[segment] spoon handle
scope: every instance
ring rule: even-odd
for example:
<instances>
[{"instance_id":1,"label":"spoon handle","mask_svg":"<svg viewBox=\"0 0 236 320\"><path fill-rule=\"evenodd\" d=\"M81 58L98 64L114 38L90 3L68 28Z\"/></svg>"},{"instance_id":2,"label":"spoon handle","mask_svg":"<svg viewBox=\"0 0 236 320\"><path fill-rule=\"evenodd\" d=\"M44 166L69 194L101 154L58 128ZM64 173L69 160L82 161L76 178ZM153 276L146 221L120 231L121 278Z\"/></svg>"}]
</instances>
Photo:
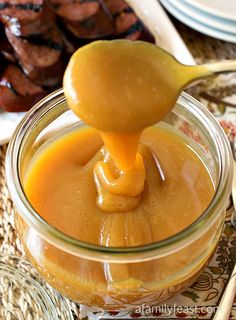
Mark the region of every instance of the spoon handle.
<instances>
[{"instance_id":1,"label":"spoon handle","mask_svg":"<svg viewBox=\"0 0 236 320\"><path fill-rule=\"evenodd\" d=\"M226 61L215 62L217 63L206 64L204 65L208 70L214 74L224 73L231 72L235 71L236 73L236 60L224 60Z\"/></svg>"},{"instance_id":2,"label":"spoon handle","mask_svg":"<svg viewBox=\"0 0 236 320\"><path fill-rule=\"evenodd\" d=\"M236 72L236 60L226 60L224 61L223 61L212 63L190 66L183 65L179 68L183 67L182 71L180 68L181 79L180 77L180 84L182 81L183 87L185 87L196 80L204 78L223 73L234 72Z\"/></svg>"}]
</instances>

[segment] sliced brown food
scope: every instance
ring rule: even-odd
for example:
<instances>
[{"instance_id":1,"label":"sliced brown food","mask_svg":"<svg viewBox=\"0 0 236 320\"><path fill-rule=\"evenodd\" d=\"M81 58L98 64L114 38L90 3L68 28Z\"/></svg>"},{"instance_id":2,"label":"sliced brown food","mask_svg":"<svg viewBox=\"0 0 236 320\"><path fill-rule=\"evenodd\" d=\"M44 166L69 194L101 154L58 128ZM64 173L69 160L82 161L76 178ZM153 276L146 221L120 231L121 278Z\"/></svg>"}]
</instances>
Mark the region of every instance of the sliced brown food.
<instances>
[{"instance_id":1,"label":"sliced brown food","mask_svg":"<svg viewBox=\"0 0 236 320\"><path fill-rule=\"evenodd\" d=\"M30 37L38 35L45 32L50 28L52 27L55 21L55 14L52 9L50 5L49 6L48 1L44 1L43 9L35 20L27 20L9 16L3 15L1 18L2 21L6 26L15 36L19 36Z\"/></svg>"},{"instance_id":2,"label":"sliced brown food","mask_svg":"<svg viewBox=\"0 0 236 320\"><path fill-rule=\"evenodd\" d=\"M122 12L122 13L118 15L115 19L115 34L121 34L126 32L133 26L137 24L138 20L137 16L132 12Z\"/></svg>"},{"instance_id":3,"label":"sliced brown food","mask_svg":"<svg viewBox=\"0 0 236 320\"><path fill-rule=\"evenodd\" d=\"M28 38L18 37L14 36L9 29L6 29L6 34L9 41L12 45L19 59L24 61L24 63L28 63L38 67L47 67L54 64L60 57L63 47L63 41L59 29L55 26L47 32L41 36L32 38Z\"/></svg>"},{"instance_id":4,"label":"sliced brown food","mask_svg":"<svg viewBox=\"0 0 236 320\"><path fill-rule=\"evenodd\" d=\"M3 55L0 54L0 75L2 73L6 66L6 62L7 63Z\"/></svg>"},{"instance_id":5,"label":"sliced brown food","mask_svg":"<svg viewBox=\"0 0 236 320\"><path fill-rule=\"evenodd\" d=\"M27 78L18 66L11 64L9 64L5 69L0 78L0 107L7 111L12 112L16 112L29 110L32 106L48 93L40 86L34 84L31 80Z\"/></svg>"},{"instance_id":6,"label":"sliced brown food","mask_svg":"<svg viewBox=\"0 0 236 320\"><path fill-rule=\"evenodd\" d=\"M16 62L16 59L13 48L7 39L5 35L5 33L2 33L0 37L0 56L4 58L4 59L12 62Z\"/></svg>"},{"instance_id":7,"label":"sliced brown food","mask_svg":"<svg viewBox=\"0 0 236 320\"><path fill-rule=\"evenodd\" d=\"M105 4L112 15L114 16L121 13L126 9L129 9L129 7L127 3L123 0L103 0L104 4Z\"/></svg>"},{"instance_id":8,"label":"sliced brown food","mask_svg":"<svg viewBox=\"0 0 236 320\"><path fill-rule=\"evenodd\" d=\"M152 43L155 43L155 39L151 33L143 26L139 28L137 25L135 26L131 27L132 28L128 30L130 31L126 33L124 37L125 38L129 40L135 41L136 40L140 40ZM135 27L137 26L137 30L135 32Z\"/></svg>"},{"instance_id":9,"label":"sliced brown food","mask_svg":"<svg viewBox=\"0 0 236 320\"><path fill-rule=\"evenodd\" d=\"M125 38L129 40L135 41L137 40L141 40L141 39L143 35L142 36L142 31L138 30L139 31L136 31L126 35Z\"/></svg>"},{"instance_id":10,"label":"sliced brown food","mask_svg":"<svg viewBox=\"0 0 236 320\"><path fill-rule=\"evenodd\" d=\"M54 64L50 66L43 68L39 68L32 65L28 64L26 69L21 63L21 65L25 74L37 84L40 85L47 87L54 87L60 84L61 84L65 67L64 66L62 60L60 59Z\"/></svg>"},{"instance_id":11,"label":"sliced brown food","mask_svg":"<svg viewBox=\"0 0 236 320\"><path fill-rule=\"evenodd\" d=\"M4 15L16 18L21 20L25 20L30 21L37 19L41 12L43 8L43 4L44 0L0 0L0 15Z\"/></svg>"},{"instance_id":12,"label":"sliced brown food","mask_svg":"<svg viewBox=\"0 0 236 320\"><path fill-rule=\"evenodd\" d=\"M15 51L17 57L25 73L32 79L37 83L42 85L49 86L53 86L59 83L61 80L63 70L62 66L61 55L63 48L63 40L59 30L56 26L54 26L40 37L28 38L17 37L13 35L9 29L6 30L6 34L10 43L13 47Z\"/></svg>"},{"instance_id":13,"label":"sliced brown food","mask_svg":"<svg viewBox=\"0 0 236 320\"><path fill-rule=\"evenodd\" d=\"M99 11L94 15L89 18L82 21L73 22L71 21L67 21L66 25L68 26L67 27L75 36L79 38L96 39L100 37L101 38L109 36L114 32L114 22L108 12L104 11L102 7L100 7Z\"/></svg>"},{"instance_id":14,"label":"sliced brown food","mask_svg":"<svg viewBox=\"0 0 236 320\"><path fill-rule=\"evenodd\" d=\"M76 50L78 46L74 43L72 43L74 42L69 40L71 39L68 39L67 35L62 32L61 33L63 40L63 42L65 54L69 56L73 54Z\"/></svg>"},{"instance_id":15,"label":"sliced brown food","mask_svg":"<svg viewBox=\"0 0 236 320\"><path fill-rule=\"evenodd\" d=\"M125 38L131 40L142 40L150 42L154 42L154 38L144 26L133 11L124 0L103 0L108 9L111 13L115 21L115 29L114 36L117 38Z\"/></svg>"},{"instance_id":16,"label":"sliced brown food","mask_svg":"<svg viewBox=\"0 0 236 320\"><path fill-rule=\"evenodd\" d=\"M144 29L143 31L137 31L127 35L128 36L125 36L126 39L134 41L138 40L147 41L145 42L155 43L155 39L149 31Z\"/></svg>"},{"instance_id":17,"label":"sliced brown food","mask_svg":"<svg viewBox=\"0 0 236 320\"><path fill-rule=\"evenodd\" d=\"M122 33L118 33L117 31L116 38L123 38L134 41L136 40L140 40L149 42L153 43L156 41L155 40L151 33L146 29L141 21L137 19L136 23L132 24L131 22L134 22L135 20L130 19L130 25L131 25L128 29L125 28L128 26L129 22L127 22L121 23L119 31L123 30L121 29L126 29ZM126 13L124 21L126 20L128 15Z\"/></svg>"},{"instance_id":18,"label":"sliced brown food","mask_svg":"<svg viewBox=\"0 0 236 320\"><path fill-rule=\"evenodd\" d=\"M50 0L55 11L57 15L58 15L68 20L73 21L79 21L84 20L93 15L96 14L99 9L99 0Z\"/></svg>"}]
</instances>

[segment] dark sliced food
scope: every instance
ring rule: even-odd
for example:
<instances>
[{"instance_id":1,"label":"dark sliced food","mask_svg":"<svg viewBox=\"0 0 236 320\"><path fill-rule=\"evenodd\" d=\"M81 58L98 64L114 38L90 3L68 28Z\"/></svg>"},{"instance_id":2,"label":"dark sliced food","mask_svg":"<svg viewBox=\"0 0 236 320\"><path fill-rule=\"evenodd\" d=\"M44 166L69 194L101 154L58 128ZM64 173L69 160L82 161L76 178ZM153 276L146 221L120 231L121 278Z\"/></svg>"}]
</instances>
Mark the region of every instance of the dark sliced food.
<instances>
[{"instance_id":1,"label":"dark sliced food","mask_svg":"<svg viewBox=\"0 0 236 320\"><path fill-rule=\"evenodd\" d=\"M136 25L139 20L138 19L136 15L132 12L127 12L125 11L116 16L115 21L115 31L116 35L127 33L131 28L131 27Z\"/></svg>"},{"instance_id":2,"label":"dark sliced food","mask_svg":"<svg viewBox=\"0 0 236 320\"><path fill-rule=\"evenodd\" d=\"M64 32L61 32L62 37L63 41L64 48L64 52L66 56L70 56L75 52L78 47L78 45L77 45L70 40Z\"/></svg>"},{"instance_id":3,"label":"dark sliced food","mask_svg":"<svg viewBox=\"0 0 236 320\"><path fill-rule=\"evenodd\" d=\"M125 11L125 10L130 9L130 8L127 3L123 0L103 0L103 1L114 18L118 15Z\"/></svg>"},{"instance_id":4,"label":"dark sliced food","mask_svg":"<svg viewBox=\"0 0 236 320\"><path fill-rule=\"evenodd\" d=\"M0 38L0 57L4 58L4 60L7 60L12 62L16 62L16 59L15 54L13 48L7 39L5 35L5 31L4 33L1 33ZM2 61L1 63L3 63Z\"/></svg>"},{"instance_id":5,"label":"dark sliced food","mask_svg":"<svg viewBox=\"0 0 236 320\"><path fill-rule=\"evenodd\" d=\"M59 58L63 48L63 43L61 35L59 29L55 26L46 33L38 37L31 38L17 37L13 35L9 29L6 29L6 34L9 41L13 47L20 61L22 60L26 63L29 63L38 67L46 67L51 65L55 63Z\"/></svg>"},{"instance_id":6,"label":"dark sliced food","mask_svg":"<svg viewBox=\"0 0 236 320\"><path fill-rule=\"evenodd\" d=\"M69 58L74 51L85 44L98 39L117 39L124 38L132 40L141 40L154 42L154 38L137 17L134 12L124 0L0 0L0 106L7 111L17 111L28 110L34 103L61 84L64 70ZM58 26L63 29L63 33L59 30ZM45 89L47 86L51 90Z\"/></svg>"},{"instance_id":7,"label":"dark sliced food","mask_svg":"<svg viewBox=\"0 0 236 320\"><path fill-rule=\"evenodd\" d=\"M67 21L66 23L67 27L76 37L81 38L92 39L103 38L111 35L114 31L114 22L110 15L101 7L100 7L98 12L94 15L89 18L82 21Z\"/></svg>"},{"instance_id":8,"label":"dark sliced food","mask_svg":"<svg viewBox=\"0 0 236 320\"><path fill-rule=\"evenodd\" d=\"M9 64L5 69L0 77L0 104L3 109L10 112L16 112L29 110L33 105L46 95L46 91L40 86L36 85L29 79L25 75L17 65Z\"/></svg>"},{"instance_id":9,"label":"dark sliced food","mask_svg":"<svg viewBox=\"0 0 236 320\"><path fill-rule=\"evenodd\" d=\"M44 68L38 68L34 66L29 64L27 65L27 69L23 68L25 74L37 84L46 87L52 87L51 91L55 90L55 87L61 84L65 67L63 64L62 59L60 59L52 65Z\"/></svg>"},{"instance_id":10,"label":"dark sliced food","mask_svg":"<svg viewBox=\"0 0 236 320\"><path fill-rule=\"evenodd\" d=\"M128 5L124 0L103 0L105 3L109 11L110 11L115 22L115 27L114 36L117 38L125 38L131 40L144 40L154 42L154 40L150 33L145 28L132 9Z\"/></svg>"},{"instance_id":11,"label":"dark sliced food","mask_svg":"<svg viewBox=\"0 0 236 320\"><path fill-rule=\"evenodd\" d=\"M44 1L43 8L38 16L35 20L27 20L18 18L13 16L9 16L3 15L1 18L2 21L11 32L16 36L20 36L29 37L36 36L42 33L44 33L50 28L54 25L55 19L55 14L48 2L49 1Z\"/></svg>"},{"instance_id":12,"label":"dark sliced food","mask_svg":"<svg viewBox=\"0 0 236 320\"><path fill-rule=\"evenodd\" d=\"M98 12L100 5L98 0L50 0L53 7L57 15L58 15L68 20L73 21L79 21L84 20L90 17Z\"/></svg>"},{"instance_id":13,"label":"dark sliced food","mask_svg":"<svg viewBox=\"0 0 236 320\"><path fill-rule=\"evenodd\" d=\"M49 31L39 37L32 38L28 38L18 37L14 36L9 29L6 29L6 34L10 43L13 47L15 51L17 57L24 71L28 77L32 79L37 83L46 86L53 86L60 83L62 76L63 70L62 66L61 55L63 48L63 40L61 34L59 30L55 25Z\"/></svg>"},{"instance_id":14,"label":"dark sliced food","mask_svg":"<svg viewBox=\"0 0 236 320\"><path fill-rule=\"evenodd\" d=\"M31 21L37 19L43 9L43 4L44 0L0 0L0 15L4 15L20 19L20 20L24 20Z\"/></svg>"}]
</instances>

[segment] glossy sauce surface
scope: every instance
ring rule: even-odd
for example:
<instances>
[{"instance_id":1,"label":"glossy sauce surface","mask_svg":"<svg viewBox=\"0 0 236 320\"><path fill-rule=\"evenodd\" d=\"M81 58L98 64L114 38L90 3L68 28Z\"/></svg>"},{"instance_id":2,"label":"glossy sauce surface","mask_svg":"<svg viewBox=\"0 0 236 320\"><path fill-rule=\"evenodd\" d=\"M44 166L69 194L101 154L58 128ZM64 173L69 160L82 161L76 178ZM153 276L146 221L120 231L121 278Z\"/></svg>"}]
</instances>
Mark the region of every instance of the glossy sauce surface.
<instances>
[{"instance_id":1,"label":"glossy sauce surface","mask_svg":"<svg viewBox=\"0 0 236 320\"><path fill-rule=\"evenodd\" d=\"M89 125L105 132L137 132L141 131L148 126L154 124L162 119L173 107L181 90L182 84L186 81L185 74L181 72L183 67L175 62L172 57L167 56L154 45L139 41L135 42L124 40L118 40L114 41L97 41L78 50L72 57L66 70L63 83L65 93L69 106L83 120Z\"/></svg>"},{"instance_id":2,"label":"glossy sauce surface","mask_svg":"<svg viewBox=\"0 0 236 320\"><path fill-rule=\"evenodd\" d=\"M66 234L86 242L107 246L123 247L141 245L157 241L175 234L189 225L198 218L211 201L214 193L213 183L203 163L186 142L170 130L152 127L145 130L141 138L141 143L139 147L139 152L142 157L146 177L144 185L136 184L129 186L120 181L120 188L129 191L129 196L118 195L120 209L109 213L103 211L96 205L97 193L94 181L93 171L104 156L104 148L102 140L98 132L90 128L80 129L70 133L60 136L37 153L34 158L26 176L24 184L26 194L33 206L47 222ZM140 188L142 189L141 198L132 210L126 211L123 207L127 201L135 201ZM132 178L135 179L135 171ZM139 162L138 166L143 166Z\"/></svg>"}]
</instances>

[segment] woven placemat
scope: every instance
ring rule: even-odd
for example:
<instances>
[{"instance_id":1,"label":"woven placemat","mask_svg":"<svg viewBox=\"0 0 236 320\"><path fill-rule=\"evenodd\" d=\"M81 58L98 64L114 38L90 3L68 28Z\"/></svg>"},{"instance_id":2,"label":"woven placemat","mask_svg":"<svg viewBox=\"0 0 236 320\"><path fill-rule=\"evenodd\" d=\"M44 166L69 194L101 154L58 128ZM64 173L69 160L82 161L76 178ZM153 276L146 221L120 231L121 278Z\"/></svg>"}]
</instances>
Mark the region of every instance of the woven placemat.
<instances>
[{"instance_id":1,"label":"woven placemat","mask_svg":"<svg viewBox=\"0 0 236 320\"><path fill-rule=\"evenodd\" d=\"M23 255L23 251L18 237L17 236L15 231L14 216L14 211L11 199L8 190L6 186L5 175L5 157L7 146L5 145L0 148L0 252L9 254L18 255Z\"/></svg>"},{"instance_id":2,"label":"woven placemat","mask_svg":"<svg viewBox=\"0 0 236 320\"><path fill-rule=\"evenodd\" d=\"M227 133L234 137L236 134L236 74L232 74L228 76L218 76L215 80L202 81L196 86L189 88L188 92L194 96L204 104L216 115ZM7 145L0 147L0 252L19 256L25 258L23 250L15 230L14 217L14 208L6 185L5 176L5 157ZM180 33L193 55L196 61L199 63L225 59L236 59L236 45L228 43L205 36L194 31L173 19L177 29ZM68 305L73 311L75 320L79 318L79 307L68 300ZM60 312L60 306L58 305L58 312ZM30 308L34 309L33 303ZM19 294L24 295L23 291Z\"/></svg>"}]
</instances>

